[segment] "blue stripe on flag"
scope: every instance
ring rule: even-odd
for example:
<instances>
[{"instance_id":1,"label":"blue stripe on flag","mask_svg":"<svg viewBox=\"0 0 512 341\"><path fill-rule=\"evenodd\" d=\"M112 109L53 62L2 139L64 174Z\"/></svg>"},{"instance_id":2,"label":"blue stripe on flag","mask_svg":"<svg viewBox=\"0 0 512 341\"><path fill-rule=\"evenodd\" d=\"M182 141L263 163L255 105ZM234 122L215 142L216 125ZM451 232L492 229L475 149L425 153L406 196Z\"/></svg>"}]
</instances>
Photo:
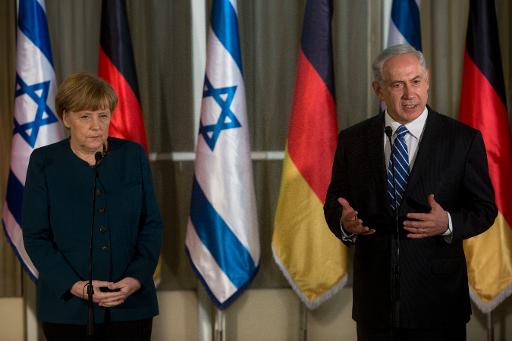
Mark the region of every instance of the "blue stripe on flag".
<instances>
[{"instance_id":1,"label":"blue stripe on flag","mask_svg":"<svg viewBox=\"0 0 512 341\"><path fill-rule=\"evenodd\" d=\"M415 0L393 0L391 18L397 28L407 41L411 45L420 52L422 50L421 43L421 38L420 15L418 6Z\"/></svg>"},{"instance_id":2,"label":"blue stripe on flag","mask_svg":"<svg viewBox=\"0 0 512 341\"><path fill-rule=\"evenodd\" d=\"M242 75L243 71L239 41L238 24L237 15L235 10L229 0L214 0L212 5L211 20L211 26L213 31L237 64Z\"/></svg>"},{"instance_id":3,"label":"blue stripe on flag","mask_svg":"<svg viewBox=\"0 0 512 341\"><path fill-rule=\"evenodd\" d=\"M53 62L50 43L50 39L47 27L48 27L45 11L36 0L19 0L19 10L18 27L42 52L53 67Z\"/></svg>"},{"instance_id":4,"label":"blue stripe on flag","mask_svg":"<svg viewBox=\"0 0 512 341\"><path fill-rule=\"evenodd\" d=\"M250 276L248 281L226 300L222 302L220 302L210 288L209 283L203 278L201 273L194 263L191 256L190 252L187 247L185 250L186 254L189 259L193 272L195 273L199 280L205 288L207 293L210 298L215 304L219 309L223 310L229 306L239 297L250 284L257 273L259 269L259 264L255 270Z\"/></svg>"},{"instance_id":5,"label":"blue stripe on flag","mask_svg":"<svg viewBox=\"0 0 512 341\"><path fill-rule=\"evenodd\" d=\"M6 202L11 213L15 219L17 223L21 226L21 210L24 187L22 183L18 179L10 169L8 179L8 183L6 197Z\"/></svg>"},{"instance_id":6,"label":"blue stripe on flag","mask_svg":"<svg viewBox=\"0 0 512 341\"><path fill-rule=\"evenodd\" d=\"M241 243L223 219L207 199L195 177L194 176L192 195L190 217L197 233L202 242L213 256L219 266L231 281L235 287L239 288L243 286L247 281L251 279L256 269L254 262L249 252Z\"/></svg>"}]
</instances>

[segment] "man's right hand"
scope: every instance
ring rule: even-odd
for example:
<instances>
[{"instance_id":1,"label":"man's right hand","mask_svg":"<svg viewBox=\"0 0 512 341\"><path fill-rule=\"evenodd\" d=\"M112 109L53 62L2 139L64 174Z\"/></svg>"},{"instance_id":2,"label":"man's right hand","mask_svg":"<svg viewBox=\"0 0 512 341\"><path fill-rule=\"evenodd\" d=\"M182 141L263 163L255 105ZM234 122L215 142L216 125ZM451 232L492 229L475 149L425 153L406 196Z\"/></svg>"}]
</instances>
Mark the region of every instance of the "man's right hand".
<instances>
[{"instance_id":1,"label":"man's right hand","mask_svg":"<svg viewBox=\"0 0 512 341\"><path fill-rule=\"evenodd\" d=\"M375 230L363 225L363 221L357 217L357 212L350 205L348 201L344 198L341 197L337 199L338 203L342 206L342 211L341 222L343 230L348 234L361 235L370 235L376 232Z\"/></svg>"}]
</instances>

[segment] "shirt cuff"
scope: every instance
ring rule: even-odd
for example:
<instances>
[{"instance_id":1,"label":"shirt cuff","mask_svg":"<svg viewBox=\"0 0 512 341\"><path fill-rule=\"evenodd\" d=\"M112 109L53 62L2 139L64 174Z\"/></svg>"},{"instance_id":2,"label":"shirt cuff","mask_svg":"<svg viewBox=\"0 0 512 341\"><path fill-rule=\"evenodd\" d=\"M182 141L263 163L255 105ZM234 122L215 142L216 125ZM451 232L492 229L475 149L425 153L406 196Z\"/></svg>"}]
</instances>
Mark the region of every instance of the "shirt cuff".
<instances>
[{"instance_id":1,"label":"shirt cuff","mask_svg":"<svg viewBox=\"0 0 512 341\"><path fill-rule=\"evenodd\" d=\"M344 230L342 224L341 219L340 217L340 222L339 224L342 236L342 241L350 243L355 243L357 236L356 234L349 234Z\"/></svg>"},{"instance_id":2,"label":"shirt cuff","mask_svg":"<svg viewBox=\"0 0 512 341\"><path fill-rule=\"evenodd\" d=\"M449 212L447 212L448 218L448 228L442 235L447 243L451 243L453 238L453 229L451 216Z\"/></svg>"}]
</instances>

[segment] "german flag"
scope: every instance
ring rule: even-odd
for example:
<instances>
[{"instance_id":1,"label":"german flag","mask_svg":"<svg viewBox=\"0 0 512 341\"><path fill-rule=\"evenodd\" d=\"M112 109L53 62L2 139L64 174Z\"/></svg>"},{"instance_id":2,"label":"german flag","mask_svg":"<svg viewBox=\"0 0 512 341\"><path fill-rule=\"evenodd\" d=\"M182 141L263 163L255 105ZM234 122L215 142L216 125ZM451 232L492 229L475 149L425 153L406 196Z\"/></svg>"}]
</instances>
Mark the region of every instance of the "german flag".
<instances>
[{"instance_id":1,"label":"german flag","mask_svg":"<svg viewBox=\"0 0 512 341\"><path fill-rule=\"evenodd\" d=\"M483 234L465 241L464 246L467 263L471 297L477 306L485 313L490 312L512 293L512 196L510 191L512 187L512 152L503 75L498 36L498 31L494 0L471 0L465 50L461 100L459 118L463 122L481 131L486 147L490 176L494 189L499 212L493 226Z\"/></svg>"},{"instance_id":2,"label":"german flag","mask_svg":"<svg viewBox=\"0 0 512 341\"><path fill-rule=\"evenodd\" d=\"M347 249L330 231L324 219L323 206L330 178L337 140L337 123L332 56L331 22L332 16L332 0L308 0L306 6L298 61L294 96L288 134L288 139L283 166L279 199L276 213L272 244L274 259L297 294L308 308L313 309L332 296L347 282Z\"/></svg>"},{"instance_id":3,"label":"german flag","mask_svg":"<svg viewBox=\"0 0 512 341\"><path fill-rule=\"evenodd\" d=\"M126 13L125 0L102 0L101 28L98 73L101 78L111 84L119 99L117 107L113 113L109 131L110 136L122 138L140 143L148 151L147 142L141 105L130 33Z\"/></svg>"}]
</instances>

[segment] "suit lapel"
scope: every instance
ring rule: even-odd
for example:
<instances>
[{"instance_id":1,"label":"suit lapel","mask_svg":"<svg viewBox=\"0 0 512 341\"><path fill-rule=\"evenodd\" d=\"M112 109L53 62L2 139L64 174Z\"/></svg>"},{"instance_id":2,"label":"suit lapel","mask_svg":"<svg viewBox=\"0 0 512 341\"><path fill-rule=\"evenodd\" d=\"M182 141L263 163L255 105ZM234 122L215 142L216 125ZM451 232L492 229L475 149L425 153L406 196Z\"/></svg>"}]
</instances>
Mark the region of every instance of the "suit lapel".
<instances>
[{"instance_id":1,"label":"suit lapel","mask_svg":"<svg viewBox=\"0 0 512 341\"><path fill-rule=\"evenodd\" d=\"M428 183L435 180L428 174L436 154L436 142L441 140L438 137L442 132L441 124L437 113L428 108L429 111L422 137L419 144L415 161L410 173L408 183L404 195L405 200L400 207L400 214L406 213L403 209L410 208L415 208L421 210L430 210L427 201L427 188L431 188Z\"/></svg>"},{"instance_id":2,"label":"suit lapel","mask_svg":"<svg viewBox=\"0 0 512 341\"><path fill-rule=\"evenodd\" d=\"M374 162L375 160L379 160L375 166L370 168L374 171L372 171L372 176L375 187L376 198L378 207L385 207L390 215L392 212L387 199L386 170L384 152L384 113L382 113L377 116L373 123L369 128L367 139L368 145L368 158Z\"/></svg>"}]
</instances>

